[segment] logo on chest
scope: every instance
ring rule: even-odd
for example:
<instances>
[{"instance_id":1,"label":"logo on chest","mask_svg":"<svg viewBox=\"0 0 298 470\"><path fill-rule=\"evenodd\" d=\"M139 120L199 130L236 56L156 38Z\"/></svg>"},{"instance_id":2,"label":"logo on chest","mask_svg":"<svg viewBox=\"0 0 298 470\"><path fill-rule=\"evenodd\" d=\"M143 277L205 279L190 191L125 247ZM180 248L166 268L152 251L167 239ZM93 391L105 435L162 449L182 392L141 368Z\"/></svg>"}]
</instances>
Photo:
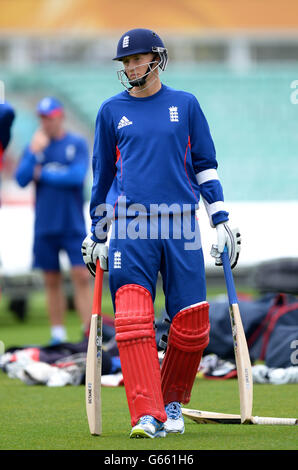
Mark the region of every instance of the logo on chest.
<instances>
[{"instance_id":1,"label":"logo on chest","mask_svg":"<svg viewBox=\"0 0 298 470\"><path fill-rule=\"evenodd\" d=\"M178 107L176 106L173 106L169 107L169 113L170 121L173 122L179 122Z\"/></svg>"},{"instance_id":2,"label":"logo on chest","mask_svg":"<svg viewBox=\"0 0 298 470\"><path fill-rule=\"evenodd\" d=\"M65 150L66 158L69 161L73 160L75 156L76 151L76 147L72 144L68 144L70 145L67 145Z\"/></svg>"},{"instance_id":3,"label":"logo on chest","mask_svg":"<svg viewBox=\"0 0 298 470\"><path fill-rule=\"evenodd\" d=\"M119 122L117 128L118 129L120 129L126 126L134 124L133 123L133 122L129 120L126 116L123 116Z\"/></svg>"}]
</instances>

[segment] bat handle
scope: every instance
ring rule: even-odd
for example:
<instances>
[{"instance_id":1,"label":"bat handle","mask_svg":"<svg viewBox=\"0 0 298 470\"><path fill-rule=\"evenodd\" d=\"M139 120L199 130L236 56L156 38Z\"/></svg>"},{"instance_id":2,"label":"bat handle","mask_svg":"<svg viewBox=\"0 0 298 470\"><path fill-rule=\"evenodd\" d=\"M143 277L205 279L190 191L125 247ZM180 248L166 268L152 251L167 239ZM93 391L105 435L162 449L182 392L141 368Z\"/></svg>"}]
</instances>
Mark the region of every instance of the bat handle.
<instances>
[{"instance_id":1,"label":"bat handle","mask_svg":"<svg viewBox=\"0 0 298 470\"><path fill-rule=\"evenodd\" d=\"M97 260L96 269L96 273L94 285L93 303L92 308L92 314L101 314L101 305L102 293L103 275L104 271L103 270L100 266L100 262L98 258Z\"/></svg>"},{"instance_id":2,"label":"bat handle","mask_svg":"<svg viewBox=\"0 0 298 470\"><path fill-rule=\"evenodd\" d=\"M232 269L231 269L229 257L227 247L225 246L224 250L221 256L226 284L227 288L228 296L230 305L237 303L238 303L238 300L234 282L233 278Z\"/></svg>"}]
</instances>

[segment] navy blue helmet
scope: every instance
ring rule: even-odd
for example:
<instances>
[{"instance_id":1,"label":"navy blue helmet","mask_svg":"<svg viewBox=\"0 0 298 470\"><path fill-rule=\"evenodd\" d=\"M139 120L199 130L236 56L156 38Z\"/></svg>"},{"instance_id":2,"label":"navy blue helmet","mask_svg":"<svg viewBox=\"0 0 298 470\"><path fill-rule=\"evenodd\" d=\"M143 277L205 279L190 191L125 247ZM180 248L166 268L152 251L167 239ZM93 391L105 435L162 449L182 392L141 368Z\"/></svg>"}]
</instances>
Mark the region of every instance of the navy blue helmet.
<instances>
[{"instance_id":1,"label":"navy blue helmet","mask_svg":"<svg viewBox=\"0 0 298 470\"><path fill-rule=\"evenodd\" d=\"M160 58L159 66L161 70L165 70L167 65L168 59L167 51L162 40L154 31L148 29L140 28L136 28L128 31L122 35L118 43L117 49L117 53L113 60L121 60L125 57L130 55L148 53L152 52L158 54Z\"/></svg>"}]
</instances>

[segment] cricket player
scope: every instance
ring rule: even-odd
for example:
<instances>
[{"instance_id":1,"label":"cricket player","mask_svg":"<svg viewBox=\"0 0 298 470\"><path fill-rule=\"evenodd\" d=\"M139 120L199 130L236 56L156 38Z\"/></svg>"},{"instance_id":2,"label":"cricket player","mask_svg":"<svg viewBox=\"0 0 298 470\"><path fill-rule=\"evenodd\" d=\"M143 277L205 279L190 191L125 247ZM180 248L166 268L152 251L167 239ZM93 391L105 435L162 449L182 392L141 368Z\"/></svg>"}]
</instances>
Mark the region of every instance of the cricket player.
<instances>
[{"instance_id":1,"label":"cricket player","mask_svg":"<svg viewBox=\"0 0 298 470\"><path fill-rule=\"evenodd\" d=\"M0 103L0 172L2 171L3 165L3 160L4 152L8 145L10 141L11 137L11 130L15 117L15 111L9 103L5 102L6 103Z\"/></svg>"},{"instance_id":2,"label":"cricket player","mask_svg":"<svg viewBox=\"0 0 298 470\"><path fill-rule=\"evenodd\" d=\"M66 303L63 289L59 255L62 250L67 254L71 265L71 275L74 287L74 301L84 329L87 333L89 327L92 305L91 301L92 293L81 254L81 244L86 235L86 231L83 210L83 184L89 165L89 154L87 142L83 137L67 131L64 126L65 114L63 104L54 97L45 97L38 103L37 110L40 125L33 136L30 143L25 149L16 171L16 179L20 186L24 187L34 181L36 198L35 205L34 250L34 267L43 270L51 331L51 344L57 344L66 341L67 337L64 318L66 307Z\"/></svg>"},{"instance_id":3,"label":"cricket player","mask_svg":"<svg viewBox=\"0 0 298 470\"><path fill-rule=\"evenodd\" d=\"M203 255L196 211L201 196L206 206L211 224L217 231L218 244L213 254L216 258L216 264L220 264L220 254L228 243L231 266L236 264L241 242L228 225L228 213L225 207L222 187L218 177L215 149L205 117L196 98L190 93L174 90L161 82L159 72L165 70L168 60L167 51L160 37L153 31L146 29L134 29L123 34L119 41L115 60L123 62L117 76L127 89L102 103L97 116L93 157L93 183L90 206L92 223L91 234L83 241L82 254L87 267L94 275L96 259L100 259L101 268L109 271L110 288L115 311L115 328L132 428L130 437L162 437L171 432L183 433L185 428L180 406L189 402L193 385L201 358L209 339L209 319ZM154 301L158 272L162 275L166 309L171 322L165 355L160 368L155 337L154 318ZM107 246L108 219L112 219L111 235Z\"/></svg>"}]
</instances>

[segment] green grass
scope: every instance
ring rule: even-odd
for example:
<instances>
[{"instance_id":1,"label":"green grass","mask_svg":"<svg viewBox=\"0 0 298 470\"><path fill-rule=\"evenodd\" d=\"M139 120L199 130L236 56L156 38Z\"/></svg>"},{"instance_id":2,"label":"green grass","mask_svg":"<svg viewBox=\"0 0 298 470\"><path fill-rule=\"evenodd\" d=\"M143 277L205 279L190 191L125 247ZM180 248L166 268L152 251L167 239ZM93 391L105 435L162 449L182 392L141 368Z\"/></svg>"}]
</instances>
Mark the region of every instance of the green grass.
<instances>
[{"instance_id":1,"label":"green grass","mask_svg":"<svg viewBox=\"0 0 298 470\"><path fill-rule=\"evenodd\" d=\"M298 427L290 426L255 426L198 424L186 419L186 430L184 435L168 435L165 439L145 440L129 440L130 422L124 388L102 388L103 418L103 433L101 437L90 436L85 411L84 386L71 386L59 388L53 388L42 386L29 386L16 379L12 379L0 371L0 450L104 450L108 451L121 450L238 450L297 450L298 434ZM48 341L49 334L43 294L36 294L30 299L28 315L24 322L18 321L8 309L7 299L2 298L0 305L0 340L7 346L29 344L42 344ZM187 406L191 408L222 412L239 413L238 385L236 380L220 381L213 381L197 378L193 390L191 401ZM297 384L280 386L254 385L254 414L261 416L272 416L293 417L297 416ZM69 336L72 341L80 341L81 334L79 322L75 312L68 312L67 323ZM105 291L103 304L105 313L113 313L109 295ZM162 308L163 302L162 298L158 293L157 304Z\"/></svg>"},{"instance_id":2,"label":"green grass","mask_svg":"<svg viewBox=\"0 0 298 470\"><path fill-rule=\"evenodd\" d=\"M38 386L27 386L16 379L10 379L1 373L0 410L1 419L0 438L0 449L21 450L143 450L155 449L160 450L223 450L292 450L297 449L298 427L276 426L255 426L198 424L186 419L186 430L184 435L168 435L166 439L146 440L129 440L130 421L123 387L102 389L103 417L103 433L101 437L90 436L84 408L84 386L73 387L53 388ZM193 395L189 407L193 408L238 413L237 381L216 382L197 379L194 386ZM295 385L274 386L257 385L254 392L254 412L260 415L291 416L295 415L297 389Z\"/></svg>"}]
</instances>

